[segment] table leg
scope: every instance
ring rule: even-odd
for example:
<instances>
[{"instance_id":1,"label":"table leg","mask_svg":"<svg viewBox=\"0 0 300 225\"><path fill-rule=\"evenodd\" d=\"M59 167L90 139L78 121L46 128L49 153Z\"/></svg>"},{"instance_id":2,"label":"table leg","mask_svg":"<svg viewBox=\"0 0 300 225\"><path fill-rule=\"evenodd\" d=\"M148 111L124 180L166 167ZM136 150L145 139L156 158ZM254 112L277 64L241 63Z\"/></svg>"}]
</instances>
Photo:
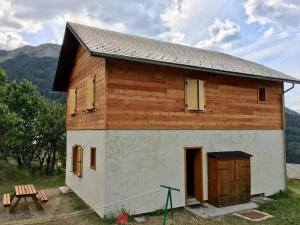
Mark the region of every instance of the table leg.
<instances>
[{"instance_id":1,"label":"table leg","mask_svg":"<svg viewBox=\"0 0 300 225\"><path fill-rule=\"evenodd\" d=\"M15 196L15 193L11 195L10 201L12 202Z\"/></svg>"},{"instance_id":2,"label":"table leg","mask_svg":"<svg viewBox=\"0 0 300 225\"><path fill-rule=\"evenodd\" d=\"M40 202L36 196L32 196L33 202L35 203L36 207L38 210L42 210L43 208Z\"/></svg>"},{"instance_id":3,"label":"table leg","mask_svg":"<svg viewBox=\"0 0 300 225\"><path fill-rule=\"evenodd\" d=\"M14 211L18 204L21 199L21 197L18 197L17 201L10 207L9 211L10 213L14 212Z\"/></svg>"}]
</instances>

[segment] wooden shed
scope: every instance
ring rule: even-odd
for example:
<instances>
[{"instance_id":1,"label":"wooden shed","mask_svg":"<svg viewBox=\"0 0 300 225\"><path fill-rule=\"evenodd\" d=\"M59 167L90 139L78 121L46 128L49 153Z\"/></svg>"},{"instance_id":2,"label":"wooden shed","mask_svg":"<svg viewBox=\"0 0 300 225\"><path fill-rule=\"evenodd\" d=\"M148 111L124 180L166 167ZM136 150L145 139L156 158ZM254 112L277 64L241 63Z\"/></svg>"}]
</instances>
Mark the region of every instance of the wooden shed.
<instances>
[{"instance_id":1,"label":"wooden shed","mask_svg":"<svg viewBox=\"0 0 300 225\"><path fill-rule=\"evenodd\" d=\"M242 203L249 202L251 197L251 184L250 163L250 159L251 155L241 151L231 151L227 152L213 152L207 153L208 157L208 202L213 205L219 207L237 204Z\"/></svg>"}]
</instances>

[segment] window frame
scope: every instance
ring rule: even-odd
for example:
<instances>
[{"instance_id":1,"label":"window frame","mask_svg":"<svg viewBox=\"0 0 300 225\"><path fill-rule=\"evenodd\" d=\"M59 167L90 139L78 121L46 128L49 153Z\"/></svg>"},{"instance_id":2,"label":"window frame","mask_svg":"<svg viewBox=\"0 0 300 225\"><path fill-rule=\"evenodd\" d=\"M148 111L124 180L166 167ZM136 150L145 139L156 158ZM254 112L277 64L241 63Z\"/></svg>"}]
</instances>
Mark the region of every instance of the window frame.
<instances>
[{"instance_id":1,"label":"window frame","mask_svg":"<svg viewBox=\"0 0 300 225\"><path fill-rule=\"evenodd\" d=\"M75 144L74 146L73 144L72 151L72 170L73 174L79 177L82 177L83 173L83 147L81 145Z\"/></svg>"},{"instance_id":2,"label":"window frame","mask_svg":"<svg viewBox=\"0 0 300 225\"><path fill-rule=\"evenodd\" d=\"M259 103L266 104L267 102L267 90L265 86L261 85L260 84L257 88L257 102ZM260 89L264 89L264 100L261 100Z\"/></svg>"},{"instance_id":3,"label":"window frame","mask_svg":"<svg viewBox=\"0 0 300 225\"><path fill-rule=\"evenodd\" d=\"M196 79L190 78L192 79L185 79L185 111L188 112L200 112L205 113L206 111L206 81L201 79ZM197 107L195 108L196 107L189 108L188 104L189 100L189 95L195 97L194 101L197 101ZM191 90L189 90L189 82L191 82L191 85L195 85L196 84L192 82L196 82L197 87L196 88L196 93L190 93ZM203 85L203 97L200 96L200 83L204 84ZM199 109L202 104L200 104L201 100L203 100L203 109Z\"/></svg>"},{"instance_id":4,"label":"window frame","mask_svg":"<svg viewBox=\"0 0 300 225\"><path fill-rule=\"evenodd\" d=\"M72 164L71 166L73 174L77 174L77 165L78 157L77 159L78 155L78 145L73 145L72 150L72 162L71 160Z\"/></svg>"},{"instance_id":5,"label":"window frame","mask_svg":"<svg viewBox=\"0 0 300 225\"><path fill-rule=\"evenodd\" d=\"M90 169L95 170L96 170L96 147L94 146L90 148Z\"/></svg>"}]
</instances>

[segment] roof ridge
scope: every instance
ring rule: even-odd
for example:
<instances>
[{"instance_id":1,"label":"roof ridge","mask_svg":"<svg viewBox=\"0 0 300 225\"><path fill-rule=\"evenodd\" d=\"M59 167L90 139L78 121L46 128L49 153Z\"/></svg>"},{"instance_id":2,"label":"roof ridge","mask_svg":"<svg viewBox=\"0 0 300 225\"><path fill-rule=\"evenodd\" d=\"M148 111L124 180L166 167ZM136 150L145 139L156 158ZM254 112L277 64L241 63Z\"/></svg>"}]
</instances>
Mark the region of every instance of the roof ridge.
<instances>
[{"instance_id":1,"label":"roof ridge","mask_svg":"<svg viewBox=\"0 0 300 225\"><path fill-rule=\"evenodd\" d=\"M131 34L124 33L72 22L67 22L65 35L59 62L58 70L55 76L63 76L64 71L69 71L68 65L62 63L68 59L67 55L71 54L66 46L75 45L76 40L89 51L90 55L100 57L113 58L167 66L207 72L212 73L267 80L273 80L281 82L288 82L300 84L300 80L280 72L258 63L230 55L226 53L203 49L192 46L184 45Z\"/></svg>"}]
</instances>

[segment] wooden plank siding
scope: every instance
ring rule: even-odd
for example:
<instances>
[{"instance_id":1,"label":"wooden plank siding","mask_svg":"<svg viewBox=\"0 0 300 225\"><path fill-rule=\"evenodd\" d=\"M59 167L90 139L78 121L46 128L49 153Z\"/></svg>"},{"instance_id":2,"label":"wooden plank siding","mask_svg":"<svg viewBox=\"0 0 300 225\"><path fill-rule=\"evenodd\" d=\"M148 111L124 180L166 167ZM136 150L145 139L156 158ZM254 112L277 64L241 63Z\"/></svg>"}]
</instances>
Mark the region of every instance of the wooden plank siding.
<instances>
[{"instance_id":1,"label":"wooden plank siding","mask_svg":"<svg viewBox=\"0 0 300 225\"><path fill-rule=\"evenodd\" d=\"M68 93L67 96L67 130L78 129L105 129L105 114L106 106L105 102L106 98L106 88L105 79L106 75L105 66L105 59L98 57L92 57L80 46L77 51L74 66L71 73L69 82L68 86L68 90L72 88L77 88L76 114L73 116L69 114L70 103ZM95 111L88 111L86 104L86 81L88 77L92 78L95 77Z\"/></svg>"},{"instance_id":2,"label":"wooden plank siding","mask_svg":"<svg viewBox=\"0 0 300 225\"><path fill-rule=\"evenodd\" d=\"M160 66L114 59L106 59L107 81L107 119L106 123L107 129L283 129L283 121L281 93L283 88L283 83L279 82L212 74L196 71ZM185 106L185 79L199 79L205 81L206 85L206 108L205 112L200 112L188 111ZM257 86L265 86L267 95L267 104L262 104L258 103L257 94Z\"/></svg>"}]
</instances>

